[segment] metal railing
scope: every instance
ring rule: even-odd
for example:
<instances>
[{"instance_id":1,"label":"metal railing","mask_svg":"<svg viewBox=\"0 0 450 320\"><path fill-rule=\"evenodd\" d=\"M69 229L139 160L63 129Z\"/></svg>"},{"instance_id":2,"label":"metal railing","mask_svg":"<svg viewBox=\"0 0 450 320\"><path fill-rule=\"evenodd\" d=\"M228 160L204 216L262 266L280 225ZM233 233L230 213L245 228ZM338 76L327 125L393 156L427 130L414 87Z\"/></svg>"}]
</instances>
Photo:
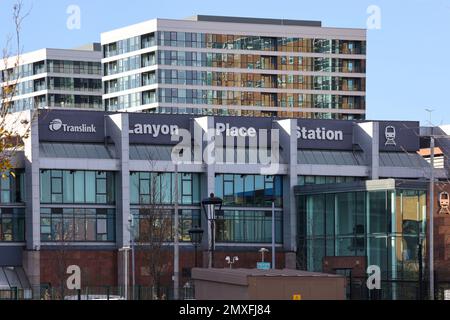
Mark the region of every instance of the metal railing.
<instances>
[{"instance_id":1,"label":"metal railing","mask_svg":"<svg viewBox=\"0 0 450 320\"><path fill-rule=\"evenodd\" d=\"M134 289L130 286L126 291L124 286L94 286L82 288L81 290L69 290L65 288L52 287L43 285L44 286L36 286L29 289L21 289L17 288L5 289L0 289L0 300L126 300L126 293L128 296L128 300L174 300L174 289L170 287L160 287L160 288L144 286L135 286ZM180 288L178 296L180 300L195 300L195 291L194 287L190 286L184 288Z\"/></svg>"}]
</instances>

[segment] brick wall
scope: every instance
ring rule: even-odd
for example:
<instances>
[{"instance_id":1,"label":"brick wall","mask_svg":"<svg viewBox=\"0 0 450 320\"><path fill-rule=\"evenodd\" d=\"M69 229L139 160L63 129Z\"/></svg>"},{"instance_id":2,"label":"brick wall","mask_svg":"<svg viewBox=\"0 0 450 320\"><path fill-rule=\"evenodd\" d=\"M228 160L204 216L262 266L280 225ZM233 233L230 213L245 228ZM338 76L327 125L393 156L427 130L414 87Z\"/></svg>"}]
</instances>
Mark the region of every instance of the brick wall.
<instances>
[{"instance_id":1,"label":"brick wall","mask_svg":"<svg viewBox=\"0 0 450 320\"><path fill-rule=\"evenodd\" d=\"M53 249L51 250L42 250L40 253L40 280L41 284L50 284L54 287L60 286L62 280L64 285L68 275L64 273L69 265L78 265L81 269L82 286L117 286L117 251L79 250L63 250Z\"/></svg>"}]
</instances>

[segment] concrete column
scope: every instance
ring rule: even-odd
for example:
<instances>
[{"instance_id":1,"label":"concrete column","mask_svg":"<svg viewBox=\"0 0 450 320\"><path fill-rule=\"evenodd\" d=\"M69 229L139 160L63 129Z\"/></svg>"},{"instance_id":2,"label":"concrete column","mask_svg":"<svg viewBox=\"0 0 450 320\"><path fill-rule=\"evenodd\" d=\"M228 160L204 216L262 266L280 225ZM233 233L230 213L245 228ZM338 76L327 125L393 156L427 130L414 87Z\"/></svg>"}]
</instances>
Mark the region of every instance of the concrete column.
<instances>
[{"instance_id":1,"label":"concrete column","mask_svg":"<svg viewBox=\"0 0 450 320\"><path fill-rule=\"evenodd\" d=\"M296 201L294 193L294 187L298 184L297 171L297 129L297 120L293 119L278 120L275 125L275 129L279 129L280 139L280 145L282 149L281 158L286 160L288 163L288 175L283 177L283 246L285 253L285 268L296 269L296 263L295 254L297 250L297 218Z\"/></svg>"},{"instance_id":2,"label":"concrete column","mask_svg":"<svg viewBox=\"0 0 450 320\"><path fill-rule=\"evenodd\" d=\"M22 256L22 261L24 269L32 286L36 286L40 285L40 247L41 243L40 238L40 174L39 151L39 138L38 121L37 117L33 117L34 111L29 111L27 117L31 123L28 139L24 139L25 176L26 210L25 208L26 240L26 247Z\"/></svg>"},{"instance_id":3,"label":"concrete column","mask_svg":"<svg viewBox=\"0 0 450 320\"><path fill-rule=\"evenodd\" d=\"M39 139L38 120L36 117L32 122L30 129L29 136L24 142L25 167L26 183L26 234L27 250L39 250L40 246L40 182L39 147ZM33 117L31 111L29 114L30 119Z\"/></svg>"},{"instance_id":4,"label":"concrete column","mask_svg":"<svg viewBox=\"0 0 450 320\"><path fill-rule=\"evenodd\" d=\"M116 153L119 157L120 161L120 171L117 176L116 183L116 240L117 248L120 249L126 246L129 246L131 238L129 227L130 205L130 190L129 181L130 177L129 162L129 123L128 114L124 113L120 113L120 114L108 115L105 119L106 130L115 145ZM118 257L118 285L124 285L125 281L125 275L123 271L124 265L124 261L123 252L119 252Z\"/></svg>"},{"instance_id":5,"label":"concrete column","mask_svg":"<svg viewBox=\"0 0 450 320\"><path fill-rule=\"evenodd\" d=\"M353 130L353 134L354 144L358 144L364 152L365 157L366 165L370 167L370 178L374 180L380 179L379 178L379 122L365 122L363 123L355 123Z\"/></svg>"},{"instance_id":6,"label":"concrete column","mask_svg":"<svg viewBox=\"0 0 450 320\"><path fill-rule=\"evenodd\" d=\"M30 283L33 288L37 288L40 284L40 251L31 251L27 250L23 252L22 259L22 265ZM38 290L33 290L33 295L36 296L32 298L39 298L39 294L40 294Z\"/></svg>"},{"instance_id":7,"label":"concrete column","mask_svg":"<svg viewBox=\"0 0 450 320\"><path fill-rule=\"evenodd\" d=\"M215 182L216 166L211 156L211 152L205 152L206 149L211 150L214 146L214 117L202 117L194 119L193 127L194 135L194 143L198 149L194 150L195 157L194 161L202 161L203 165L202 165L204 174L202 175L201 182L201 200L208 198L211 193L215 193ZM202 207L201 212L201 223L204 234L202 243L199 249L202 250L209 250L209 246L211 242L210 224L206 218ZM205 252L206 256L206 262L203 258L203 266L207 266L208 252Z\"/></svg>"}]
</instances>

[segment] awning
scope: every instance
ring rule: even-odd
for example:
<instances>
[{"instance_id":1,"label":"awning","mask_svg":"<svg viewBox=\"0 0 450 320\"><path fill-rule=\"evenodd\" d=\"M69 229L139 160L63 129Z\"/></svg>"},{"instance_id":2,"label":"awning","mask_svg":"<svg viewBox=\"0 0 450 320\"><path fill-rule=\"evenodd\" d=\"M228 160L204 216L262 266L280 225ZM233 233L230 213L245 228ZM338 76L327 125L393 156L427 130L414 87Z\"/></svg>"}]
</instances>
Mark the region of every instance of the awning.
<instances>
[{"instance_id":1,"label":"awning","mask_svg":"<svg viewBox=\"0 0 450 320\"><path fill-rule=\"evenodd\" d=\"M31 287L27 277L23 268L21 267L0 267L0 290L9 290L14 288L21 289L30 289Z\"/></svg>"},{"instance_id":2,"label":"awning","mask_svg":"<svg viewBox=\"0 0 450 320\"><path fill-rule=\"evenodd\" d=\"M115 159L115 153L114 146L110 145L106 146L102 144L92 144L70 143L56 143L44 142L39 144L39 148L40 156L44 158L67 158L90 159Z\"/></svg>"},{"instance_id":3,"label":"awning","mask_svg":"<svg viewBox=\"0 0 450 320\"><path fill-rule=\"evenodd\" d=\"M363 156L362 152L344 151L322 150L298 150L298 164L330 165L342 165L357 166L361 166L365 165Z\"/></svg>"}]
</instances>

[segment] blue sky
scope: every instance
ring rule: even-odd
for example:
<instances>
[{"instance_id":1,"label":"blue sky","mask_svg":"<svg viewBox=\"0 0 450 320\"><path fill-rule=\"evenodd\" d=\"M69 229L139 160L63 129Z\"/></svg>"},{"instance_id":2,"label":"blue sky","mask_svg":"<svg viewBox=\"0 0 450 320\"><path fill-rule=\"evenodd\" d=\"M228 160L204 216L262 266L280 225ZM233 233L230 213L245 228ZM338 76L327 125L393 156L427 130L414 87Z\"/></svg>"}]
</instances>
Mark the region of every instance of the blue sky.
<instances>
[{"instance_id":1,"label":"blue sky","mask_svg":"<svg viewBox=\"0 0 450 320\"><path fill-rule=\"evenodd\" d=\"M282 0L263 0L255 1L233 0L220 1L214 0L166 0L162 1L132 0L23 0L26 8L32 9L23 26L22 43L26 52L46 47L69 48L93 41L98 41L102 32L154 18L182 18L196 14L209 14L277 18L313 20L321 20L324 26L333 27L366 27L368 5L377 5L381 10L381 30L368 30L367 100L368 119L421 120L424 124L429 118L424 108L434 109L432 119L435 124L450 123L450 105L446 98L449 88L450 64L446 62L450 53L450 0ZM0 43L2 47L7 34L13 31L11 11L14 0L0 0ZM77 30L70 30L65 26L69 15L65 12L69 5L78 5L81 10L81 28Z\"/></svg>"}]
</instances>

